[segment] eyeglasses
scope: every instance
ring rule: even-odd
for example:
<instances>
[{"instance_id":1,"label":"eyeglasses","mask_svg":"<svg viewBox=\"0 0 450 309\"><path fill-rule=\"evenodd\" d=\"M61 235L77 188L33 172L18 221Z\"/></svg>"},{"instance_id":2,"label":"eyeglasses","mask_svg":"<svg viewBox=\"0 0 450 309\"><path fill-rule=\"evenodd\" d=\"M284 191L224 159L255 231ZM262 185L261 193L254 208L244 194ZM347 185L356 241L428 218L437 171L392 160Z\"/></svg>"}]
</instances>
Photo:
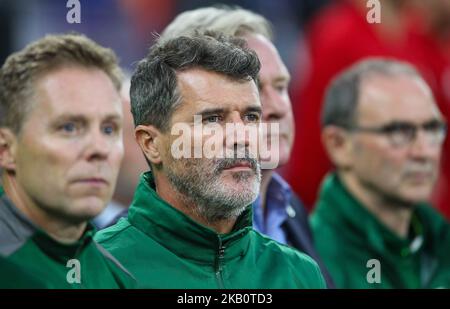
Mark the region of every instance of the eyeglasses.
<instances>
[{"instance_id":1,"label":"eyeglasses","mask_svg":"<svg viewBox=\"0 0 450 309\"><path fill-rule=\"evenodd\" d=\"M424 130L424 136L429 145L441 145L445 138L447 131L447 123L437 120L432 120L419 125L408 122L400 122L398 121L390 123L380 127L362 127L354 126L347 129L354 132L364 132L378 134L386 136L390 141L393 146L405 146L409 145L416 140L418 130Z\"/></svg>"}]
</instances>

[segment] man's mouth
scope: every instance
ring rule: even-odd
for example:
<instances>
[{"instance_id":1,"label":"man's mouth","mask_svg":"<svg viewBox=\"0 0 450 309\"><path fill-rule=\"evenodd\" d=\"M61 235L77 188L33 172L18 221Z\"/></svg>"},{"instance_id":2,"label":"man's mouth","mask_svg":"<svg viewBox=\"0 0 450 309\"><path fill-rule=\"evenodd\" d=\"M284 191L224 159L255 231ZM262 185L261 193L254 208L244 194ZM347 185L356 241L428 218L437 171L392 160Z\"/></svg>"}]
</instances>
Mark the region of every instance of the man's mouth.
<instances>
[{"instance_id":1,"label":"man's mouth","mask_svg":"<svg viewBox=\"0 0 450 309\"><path fill-rule=\"evenodd\" d=\"M226 168L224 168L224 170L233 171L244 171L253 170L252 166L249 162L245 161L241 162L239 162L230 166Z\"/></svg>"},{"instance_id":2,"label":"man's mouth","mask_svg":"<svg viewBox=\"0 0 450 309\"><path fill-rule=\"evenodd\" d=\"M219 165L219 170L224 171L222 170L229 171L237 172L240 171L251 171L255 170L256 166L256 162L254 163L249 159L240 159L236 160L226 160L222 161Z\"/></svg>"},{"instance_id":3,"label":"man's mouth","mask_svg":"<svg viewBox=\"0 0 450 309\"><path fill-rule=\"evenodd\" d=\"M428 172L412 172L407 174L407 178L411 181L415 183L421 183L429 181L432 177L432 174Z\"/></svg>"},{"instance_id":4,"label":"man's mouth","mask_svg":"<svg viewBox=\"0 0 450 309\"><path fill-rule=\"evenodd\" d=\"M86 185L93 187L101 187L108 186L109 182L105 179L100 177L92 177L88 178L83 178L75 180L73 183L77 184Z\"/></svg>"}]
</instances>

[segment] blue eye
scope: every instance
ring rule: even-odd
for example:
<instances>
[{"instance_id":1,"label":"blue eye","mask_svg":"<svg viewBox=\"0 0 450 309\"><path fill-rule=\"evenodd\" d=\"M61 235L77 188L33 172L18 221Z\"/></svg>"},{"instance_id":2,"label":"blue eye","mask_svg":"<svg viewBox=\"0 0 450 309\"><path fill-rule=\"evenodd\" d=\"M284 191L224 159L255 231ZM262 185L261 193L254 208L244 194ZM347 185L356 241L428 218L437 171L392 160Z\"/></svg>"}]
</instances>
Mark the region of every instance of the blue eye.
<instances>
[{"instance_id":1,"label":"blue eye","mask_svg":"<svg viewBox=\"0 0 450 309\"><path fill-rule=\"evenodd\" d=\"M115 126L113 125L107 125L103 127L103 132L108 135L110 135L114 133L115 131Z\"/></svg>"},{"instance_id":2,"label":"blue eye","mask_svg":"<svg viewBox=\"0 0 450 309\"><path fill-rule=\"evenodd\" d=\"M65 131L66 132L71 133L76 131L76 127L75 123L71 122L70 123L66 123L61 126L61 130Z\"/></svg>"}]
</instances>

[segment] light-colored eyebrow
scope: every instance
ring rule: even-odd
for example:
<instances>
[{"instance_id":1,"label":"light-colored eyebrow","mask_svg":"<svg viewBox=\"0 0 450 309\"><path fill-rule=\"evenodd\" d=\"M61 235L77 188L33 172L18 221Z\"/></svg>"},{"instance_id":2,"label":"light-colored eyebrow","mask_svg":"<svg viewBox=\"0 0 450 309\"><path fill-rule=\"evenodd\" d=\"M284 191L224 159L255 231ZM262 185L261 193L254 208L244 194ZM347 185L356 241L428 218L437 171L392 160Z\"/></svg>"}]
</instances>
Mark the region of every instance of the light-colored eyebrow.
<instances>
[{"instance_id":1,"label":"light-colored eyebrow","mask_svg":"<svg viewBox=\"0 0 450 309\"><path fill-rule=\"evenodd\" d=\"M123 120L123 117L118 114L108 114L110 115L106 115L103 119L109 121L121 121L122 118Z\"/></svg>"},{"instance_id":2,"label":"light-colored eyebrow","mask_svg":"<svg viewBox=\"0 0 450 309\"><path fill-rule=\"evenodd\" d=\"M279 83L284 83L289 84L291 80L291 76L289 75L284 75L284 74L278 76L272 80L271 79L268 83L273 86ZM259 77L256 82L258 89L261 90L261 88L265 85L261 80Z\"/></svg>"},{"instance_id":3,"label":"light-colored eyebrow","mask_svg":"<svg viewBox=\"0 0 450 309\"><path fill-rule=\"evenodd\" d=\"M290 82L291 78L290 75L283 75L285 74L281 75L277 77L273 80L274 83L283 82Z\"/></svg>"},{"instance_id":4,"label":"light-colored eyebrow","mask_svg":"<svg viewBox=\"0 0 450 309\"><path fill-rule=\"evenodd\" d=\"M79 114L63 114L57 117L56 116L56 121L68 121L83 122L87 122L89 118L85 116L87 115ZM103 117L102 121L119 121L123 118L118 114L108 114Z\"/></svg>"}]
</instances>

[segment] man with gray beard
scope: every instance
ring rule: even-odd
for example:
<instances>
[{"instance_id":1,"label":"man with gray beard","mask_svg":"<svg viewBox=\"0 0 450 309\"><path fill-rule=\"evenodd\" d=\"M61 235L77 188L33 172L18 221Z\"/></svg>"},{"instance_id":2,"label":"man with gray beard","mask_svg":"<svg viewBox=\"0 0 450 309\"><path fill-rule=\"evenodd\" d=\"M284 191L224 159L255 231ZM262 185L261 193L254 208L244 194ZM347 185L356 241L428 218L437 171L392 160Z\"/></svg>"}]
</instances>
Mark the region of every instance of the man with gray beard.
<instances>
[{"instance_id":1,"label":"man with gray beard","mask_svg":"<svg viewBox=\"0 0 450 309\"><path fill-rule=\"evenodd\" d=\"M255 139L236 129L243 127L258 133L261 116L261 105L256 81L260 66L257 55L243 46L243 41L235 38L227 38L210 33L188 37L180 37L156 44L139 64L132 78L131 87L131 103L135 127L135 136L152 170L142 176L127 218L97 234L97 240L127 266L143 288L324 288L325 284L317 264L308 256L263 236L252 229L251 204L259 193L261 175L257 151L254 146ZM187 130L179 131L173 128L182 123ZM181 138L184 142L182 148L176 147ZM235 126L236 130L227 130L230 124ZM178 156L187 149L188 156ZM208 147L213 140L214 147Z\"/></svg>"}]
</instances>

